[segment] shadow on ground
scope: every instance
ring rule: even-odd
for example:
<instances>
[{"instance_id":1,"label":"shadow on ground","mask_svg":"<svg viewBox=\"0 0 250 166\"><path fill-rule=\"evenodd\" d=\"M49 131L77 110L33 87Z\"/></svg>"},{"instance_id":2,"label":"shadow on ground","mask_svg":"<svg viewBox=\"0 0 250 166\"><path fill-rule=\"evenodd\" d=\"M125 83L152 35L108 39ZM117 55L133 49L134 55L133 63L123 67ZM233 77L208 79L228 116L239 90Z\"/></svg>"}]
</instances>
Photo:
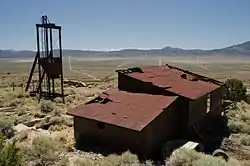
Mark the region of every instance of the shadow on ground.
<instances>
[{"instance_id":1,"label":"shadow on ground","mask_svg":"<svg viewBox=\"0 0 250 166\"><path fill-rule=\"evenodd\" d=\"M215 116L208 114L206 114L200 121L200 122L193 126L189 134L188 135L190 140L193 140L199 142L203 145L203 152L210 154L214 152L213 151L219 148L220 148L222 142L224 138L228 138L229 137L231 133L227 125L228 121L228 118L225 116Z\"/></svg>"},{"instance_id":2,"label":"shadow on ground","mask_svg":"<svg viewBox=\"0 0 250 166\"><path fill-rule=\"evenodd\" d=\"M230 131L227 125L228 120L226 116L214 116L207 114L202 118L200 122L193 126L187 133L183 135L183 138L178 138L178 140L172 140L173 144L173 148L170 150L172 151L178 148L186 143L186 142L191 141L198 142L203 147L198 149L197 151L201 151L208 154L212 154L216 149L220 148L223 139L230 136ZM97 140L92 139L88 139L88 141L82 142L81 141L81 145L76 145L77 149L82 150L86 152L92 152L100 154L107 156L114 153L118 155L122 154L125 150L126 149L121 149L118 147L113 146L115 147L109 146L113 143L108 143L106 147L105 144L101 143ZM164 156L164 158L162 158L162 151L159 150L159 153L157 153L158 158L153 157L155 156L148 157L138 156L141 161L150 160L157 161L161 161L165 160L165 159L170 156Z\"/></svg>"}]
</instances>

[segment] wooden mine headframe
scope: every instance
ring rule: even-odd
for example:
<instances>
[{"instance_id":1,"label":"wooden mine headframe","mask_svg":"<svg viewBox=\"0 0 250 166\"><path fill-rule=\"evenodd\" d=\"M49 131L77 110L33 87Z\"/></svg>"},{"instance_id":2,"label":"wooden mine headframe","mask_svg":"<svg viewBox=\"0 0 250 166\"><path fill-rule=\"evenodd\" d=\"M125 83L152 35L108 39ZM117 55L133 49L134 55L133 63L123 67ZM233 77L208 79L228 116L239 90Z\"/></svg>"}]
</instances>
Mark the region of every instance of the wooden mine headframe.
<instances>
[{"instance_id":1,"label":"wooden mine headframe","mask_svg":"<svg viewBox=\"0 0 250 166\"><path fill-rule=\"evenodd\" d=\"M33 91L30 92L31 95L39 94L39 102L42 96L50 99L61 96L64 104L63 74L62 59L62 49L61 30L61 26L58 26L53 23L50 23L46 15L41 17L41 24L36 24L37 44L37 51L31 71L29 77L25 91L28 91L30 87L32 78L35 73L35 69L37 65L38 69L38 81L36 86L33 86ZM61 93L55 93L55 79L60 79ZM53 31L57 31L58 37L59 42L56 47L54 47L53 42ZM59 54L55 55L54 53L53 48L58 48Z\"/></svg>"}]
</instances>

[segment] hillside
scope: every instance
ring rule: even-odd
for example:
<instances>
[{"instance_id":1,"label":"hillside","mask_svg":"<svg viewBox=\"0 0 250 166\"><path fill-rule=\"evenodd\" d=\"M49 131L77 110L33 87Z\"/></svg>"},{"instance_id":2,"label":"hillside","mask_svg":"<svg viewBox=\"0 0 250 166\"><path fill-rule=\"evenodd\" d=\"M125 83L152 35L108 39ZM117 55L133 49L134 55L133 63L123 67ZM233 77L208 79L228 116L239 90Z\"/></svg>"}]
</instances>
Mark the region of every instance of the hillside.
<instances>
[{"instance_id":1,"label":"hillside","mask_svg":"<svg viewBox=\"0 0 250 166\"><path fill-rule=\"evenodd\" d=\"M165 47L161 49L151 49L147 50L133 49L126 49L118 51L95 51L73 50L67 49L63 50L64 57L65 56L86 57L133 57L154 56L213 56L217 55L224 56L250 56L250 41L243 43L223 48L219 49L206 50L196 49L185 49L169 47ZM35 53L34 51L22 51L4 50L0 50L0 58L27 58L34 57Z\"/></svg>"}]
</instances>

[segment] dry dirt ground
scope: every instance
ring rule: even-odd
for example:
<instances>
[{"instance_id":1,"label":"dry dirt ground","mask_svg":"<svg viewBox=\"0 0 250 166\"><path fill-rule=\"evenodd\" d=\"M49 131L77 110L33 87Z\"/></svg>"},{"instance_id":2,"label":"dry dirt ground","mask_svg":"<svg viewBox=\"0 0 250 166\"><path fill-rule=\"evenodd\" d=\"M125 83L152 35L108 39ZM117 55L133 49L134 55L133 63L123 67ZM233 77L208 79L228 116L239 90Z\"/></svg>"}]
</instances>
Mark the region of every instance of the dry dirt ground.
<instances>
[{"instance_id":1,"label":"dry dirt ground","mask_svg":"<svg viewBox=\"0 0 250 166\"><path fill-rule=\"evenodd\" d=\"M95 59L67 58L64 59L64 77L68 79L79 80L86 83L87 87L76 87L65 84L65 92L67 95L65 104L62 104L61 98L56 98L54 102L43 101L39 104L34 96L32 99L24 90L32 63L32 60L23 61L17 60L0 60L0 116L13 122L16 127L15 136L25 145L31 144L32 141L37 135L46 134L59 141L63 142L63 144L68 156L75 154L72 122L72 118L65 114L67 109L71 108L90 100L102 92L110 88L115 87L117 83L115 70L117 69L130 67L151 65L158 66L163 65L167 63L173 65L223 81L229 78L236 78L244 81L245 85L250 88L250 59L236 59L192 58L166 58L159 57L155 58L111 59ZM250 126L250 106L245 103L238 103L237 108L232 109L241 109L243 104L245 111L244 113L246 124ZM248 126L249 132L232 134L231 139L241 144L242 136L250 133L250 128ZM246 166L250 157L242 158L233 152L229 152L232 157L244 162ZM232 120L236 122L241 122L241 118L234 114ZM24 126L17 124L24 124L30 128L23 133ZM92 155L92 158L101 157L97 155ZM250 141L244 144L250 146Z\"/></svg>"}]
</instances>

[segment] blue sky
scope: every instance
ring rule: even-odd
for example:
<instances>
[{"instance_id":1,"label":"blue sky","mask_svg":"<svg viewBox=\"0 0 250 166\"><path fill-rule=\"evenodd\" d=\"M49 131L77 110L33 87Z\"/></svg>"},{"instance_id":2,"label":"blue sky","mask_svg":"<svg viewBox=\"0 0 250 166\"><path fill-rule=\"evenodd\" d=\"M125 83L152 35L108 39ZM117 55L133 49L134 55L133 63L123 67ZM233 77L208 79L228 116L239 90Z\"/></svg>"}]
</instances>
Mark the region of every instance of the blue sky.
<instances>
[{"instance_id":1,"label":"blue sky","mask_svg":"<svg viewBox=\"0 0 250 166\"><path fill-rule=\"evenodd\" d=\"M134 48L161 48L166 46L170 46L184 48L200 48L204 49L219 48L243 42L250 40L250 0L70 0L4 0L0 0L0 49L31 50L36 50L35 24L40 22L40 17L46 13L51 21L63 26L63 47L73 49L109 50L113 49Z\"/></svg>"}]
</instances>

